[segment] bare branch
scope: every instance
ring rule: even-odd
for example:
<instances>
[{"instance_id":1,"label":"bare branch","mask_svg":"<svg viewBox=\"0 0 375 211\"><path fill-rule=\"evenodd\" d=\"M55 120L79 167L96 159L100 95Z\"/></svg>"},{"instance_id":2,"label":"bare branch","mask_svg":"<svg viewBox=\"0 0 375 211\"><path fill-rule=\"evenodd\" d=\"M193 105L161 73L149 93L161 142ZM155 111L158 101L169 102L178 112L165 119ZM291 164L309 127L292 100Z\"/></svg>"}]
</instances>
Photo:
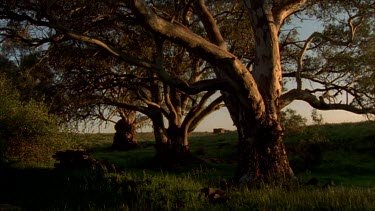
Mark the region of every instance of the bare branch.
<instances>
[{"instance_id":1,"label":"bare branch","mask_svg":"<svg viewBox=\"0 0 375 211\"><path fill-rule=\"evenodd\" d=\"M214 19L214 18L208 10L204 2L204 0L198 0L194 2L195 11L201 20L204 25L210 41L216 44L221 48L226 50L226 43L223 38L219 29Z\"/></svg>"},{"instance_id":2,"label":"bare branch","mask_svg":"<svg viewBox=\"0 0 375 211\"><path fill-rule=\"evenodd\" d=\"M331 104L325 103L323 99L319 99L314 95L307 91L302 91L294 89L282 95L281 100L280 107L282 108L286 106L295 100L302 100L308 103L314 108L321 110L343 110L358 114L366 114L368 113L375 114L375 109L373 108L359 108L352 105L346 104L339 104L341 103Z\"/></svg>"},{"instance_id":3,"label":"bare branch","mask_svg":"<svg viewBox=\"0 0 375 211\"><path fill-rule=\"evenodd\" d=\"M141 59L136 58L123 52L109 44L103 41L96 38L91 37L77 34L72 32L68 30L67 29L65 33L72 38L80 41L89 43L94 44L101 47L110 53L114 56L119 58L128 63L134 65L141 67L147 68L154 69L155 65L151 63Z\"/></svg>"},{"instance_id":4,"label":"bare branch","mask_svg":"<svg viewBox=\"0 0 375 211\"><path fill-rule=\"evenodd\" d=\"M286 1L275 1L275 5L272 9L273 16L275 17L275 21L279 27L280 26L281 26L286 18L292 14L303 5L308 1L306 0L288 0Z\"/></svg>"},{"instance_id":5,"label":"bare branch","mask_svg":"<svg viewBox=\"0 0 375 211\"><path fill-rule=\"evenodd\" d=\"M174 105L173 104L170 97L170 87L166 86L164 86L164 96L165 102L170 112L170 113L171 114L166 116L169 117L174 120L175 119L177 118L177 112Z\"/></svg>"},{"instance_id":6,"label":"bare branch","mask_svg":"<svg viewBox=\"0 0 375 211\"><path fill-rule=\"evenodd\" d=\"M204 118L213 112L225 106L222 102L223 102L223 98L224 97L220 96L213 101L196 116L191 123L188 129L189 133L190 132L194 131L199 124L204 120Z\"/></svg>"},{"instance_id":7,"label":"bare branch","mask_svg":"<svg viewBox=\"0 0 375 211\"><path fill-rule=\"evenodd\" d=\"M137 17L144 22L145 25L155 33L168 39L185 47L190 51L195 53L216 67L220 69L219 73L225 76L225 80L218 80L211 81L207 80L205 83L199 82L190 86L183 82L177 80L173 80L168 76L162 79L164 81L169 81L169 85L176 87L189 94L194 94L198 90L204 91L203 87L207 90L213 90L214 86L221 84L221 86L217 87L219 90L226 89L234 90L231 93L242 93L239 97L239 102L245 106L251 108L254 106L258 107L256 116L261 116L265 110L263 99L258 89L256 82L250 72L234 55L197 35L186 28L179 25L174 22L172 23L157 16L143 0L132 0L132 9ZM249 100L254 103L249 105Z\"/></svg>"},{"instance_id":8,"label":"bare branch","mask_svg":"<svg viewBox=\"0 0 375 211\"><path fill-rule=\"evenodd\" d=\"M133 105L126 103L116 101L111 98L102 97L100 100L101 105L102 104L115 106L119 108L123 108L129 110L137 111L142 113L148 116L150 115L150 109L146 107L137 105Z\"/></svg>"}]
</instances>

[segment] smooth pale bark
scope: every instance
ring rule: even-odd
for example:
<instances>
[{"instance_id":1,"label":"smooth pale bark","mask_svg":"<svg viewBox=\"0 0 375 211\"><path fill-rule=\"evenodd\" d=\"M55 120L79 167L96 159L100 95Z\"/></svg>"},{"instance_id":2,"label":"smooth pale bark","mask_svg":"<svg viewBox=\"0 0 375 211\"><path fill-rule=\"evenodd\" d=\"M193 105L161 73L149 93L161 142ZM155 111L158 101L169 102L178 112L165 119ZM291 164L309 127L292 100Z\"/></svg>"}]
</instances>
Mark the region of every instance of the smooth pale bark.
<instances>
[{"instance_id":1,"label":"smooth pale bark","mask_svg":"<svg viewBox=\"0 0 375 211\"><path fill-rule=\"evenodd\" d=\"M265 107L264 113L261 108L254 106L250 110L247 105L239 104L241 93L235 96L228 92L222 91L225 103L238 130L239 140L239 161L237 171L235 176L237 181L242 184L269 180L277 178L286 178L291 177L293 173L290 167L282 139L282 130L278 122L279 108L279 99L281 95L281 80L282 76L277 34L279 27L272 18L272 12L270 8L258 1L259 2L247 2L250 18L252 22L254 35L256 46L256 56L252 71L252 75L262 96ZM201 7L203 10L199 13L209 35L211 41L215 43L223 49L227 49L222 44L223 40L220 33L215 23L204 20L213 20L207 12L204 15L204 6L201 0L200 3L196 8ZM217 77L227 77L218 70ZM251 103L251 97L247 103ZM261 115L258 114L261 110Z\"/></svg>"},{"instance_id":2,"label":"smooth pale bark","mask_svg":"<svg viewBox=\"0 0 375 211\"><path fill-rule=\"evenodd\" d=\"M239 106L232 106L231 116L237 116L237 124L239 135L239 152L240 158L236 174L236 178L241 184L290 178L293 174L286 153L285 146L282 141L283 133L279 120L280 105L279 105L282 89L281 85L282 75L279 50L278 33L282 21L278 15L282 15L289 12L281 10L276 13L270 2L264 1L244 1L248 11L253 30L255 45L255 60L252 71L255 80L258 85L258 89L262 96L266 108L262 118L256 118L254 113Z\"/></svg>"}]
</instances>

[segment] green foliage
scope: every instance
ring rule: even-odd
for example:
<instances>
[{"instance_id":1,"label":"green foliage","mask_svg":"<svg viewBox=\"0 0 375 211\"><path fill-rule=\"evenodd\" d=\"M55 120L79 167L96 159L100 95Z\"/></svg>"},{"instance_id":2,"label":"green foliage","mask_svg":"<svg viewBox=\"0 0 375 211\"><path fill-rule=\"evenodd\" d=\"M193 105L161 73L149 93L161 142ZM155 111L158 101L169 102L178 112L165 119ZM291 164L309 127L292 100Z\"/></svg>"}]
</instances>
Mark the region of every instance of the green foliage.
<instances>
[{"instance_id":1,"label":"green foliage","mask_svg":"<svg viewBox=\"0 0 375 211\"><path fill-rule=\"evenodd\" d=\"M58 105L52 105L55 100L57 94L57 90L55 76L52 70L48 67L46 62L43 61L41 53L42 52L32 51L27 53L23 53L14 55L14 51L12 54L4 55L0 54L0 74L3 74L13 85L15 89L17 89L20 96L21 101L28 101L33 99L37 101L41 101L51 106L50 109L54 106ZM9 58L19 61L18 63L14 62ZM16 55L17 55L20 57L15 59ZM23 51L19 49L15 51ZM17 45L14 42L13 45ZM6 50L2 49L4 51L8 51Z\"/></svg>"},{"instance_id":2,"label":"green foliage","mask_svg":"<svg viewBox=\"0 0 375 211\"><path fill-rule=\"evenodd\" d=\"M324 121L322 114L318 114L318 113L317 109L313 109L311 113L311 117L314 124L317 125L321 125L325 122Z\"/></svg>"},{"instance_id":3,"label":"green foliage","mask_svg":"<svg viewBox=\"0 0 375 211\"><path fill-rule=\"evenodd\" d=\"M52 164L53 160L51 156L58 150L69 148L69 141L59 131L55 117L49 114L48 113L48 109L41 103L32 100L27 102L23 102L19 100L19 94L4 77L0 77L0 123L1 127L0 131L1 153L1 157L3 161L14 161L19 162L23 165L34 165L38 163L42 163L48 165Z\"/></svg>"},{"instance_id":4,"label":"green foliage","mask_svg":"<svg viewBox=\"0 0 375 211\"><path fill-rule=\"evenodd\" d=\"M301 133L306 125L307 119L303 117L294 110L289 108L284 111L281 111L280 116L280 121L283 128L287 133Z\"/></svg>"},{"instance_id":5,"label":"green foliage","mask_svg":"<svg viewBox=\"0 0 375 211\"><path fill-rule=\"evenodd\" d=\"M138 193L138 199L148 204L153 208L157 209L161 209L190 208L196 209L201 207L204 201L203 197L199 197L199 191L203 186L189 177L180 176L180 177L165 175L159 175L161 176L145 178L142 184Z\"/></svg>"}]
</instances>

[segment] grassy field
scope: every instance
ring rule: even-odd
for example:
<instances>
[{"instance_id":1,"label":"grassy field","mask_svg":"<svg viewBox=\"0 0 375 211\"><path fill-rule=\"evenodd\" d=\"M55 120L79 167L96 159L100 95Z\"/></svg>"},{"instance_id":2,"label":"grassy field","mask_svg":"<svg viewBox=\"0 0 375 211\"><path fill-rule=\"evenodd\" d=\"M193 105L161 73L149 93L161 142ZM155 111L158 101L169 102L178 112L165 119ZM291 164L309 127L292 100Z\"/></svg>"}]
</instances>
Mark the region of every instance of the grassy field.
<instances>
[{"instance_id":1,"label":"grassy field","mask_svg":"<svg viewBox=\"0 0 375 211\"><path fill-rule=\"evenodd\" d=\"M152 133L138 134L139 148L125 152L108 150L112 143L113 134L81 134L74 137L81 149L87 150L93 158L115 164L117 172L108 173L96 170L78 170L62 171L46 168L11 168L3 169L0 178L0 204L8 203L19 206L27 210L130 210L173 209L177 208L194 209L248 209L263 210L276 209L299 210L322 209L326 210L339 209L375 210L375 122L314 126L307 127L302 134L287 134L284 139L292 167L297 177L294 181L276 185L261 185L254 189L240 188L229 185L236 167L237 134L233 132L216 135L208 133L194 133L190 139L192 153L197 158L195 162L166 169L161 169L152 164L154 153ZM214 199L201 194L201 188L219 188L225 193Z\"/></svg>"}]
</instances>

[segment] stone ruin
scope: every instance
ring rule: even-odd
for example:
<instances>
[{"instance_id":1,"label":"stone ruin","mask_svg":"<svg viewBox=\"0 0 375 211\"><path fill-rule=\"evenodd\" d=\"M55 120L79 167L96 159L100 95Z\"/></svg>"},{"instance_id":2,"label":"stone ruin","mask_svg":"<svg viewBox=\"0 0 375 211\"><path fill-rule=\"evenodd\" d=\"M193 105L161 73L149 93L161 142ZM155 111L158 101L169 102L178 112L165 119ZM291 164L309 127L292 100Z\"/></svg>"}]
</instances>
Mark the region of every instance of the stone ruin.
<instances>
[{"instance_id":1,"label":"stone ruin","mask_svg":"<svg viewBox=\"0 0 375 211\"><path fill-rule=\"evenodd\" d=\"M222 128L216 128L214 129L213 130L213 134L221 134L225 133L225 130Z\"/></svg>"}]
</instances>

